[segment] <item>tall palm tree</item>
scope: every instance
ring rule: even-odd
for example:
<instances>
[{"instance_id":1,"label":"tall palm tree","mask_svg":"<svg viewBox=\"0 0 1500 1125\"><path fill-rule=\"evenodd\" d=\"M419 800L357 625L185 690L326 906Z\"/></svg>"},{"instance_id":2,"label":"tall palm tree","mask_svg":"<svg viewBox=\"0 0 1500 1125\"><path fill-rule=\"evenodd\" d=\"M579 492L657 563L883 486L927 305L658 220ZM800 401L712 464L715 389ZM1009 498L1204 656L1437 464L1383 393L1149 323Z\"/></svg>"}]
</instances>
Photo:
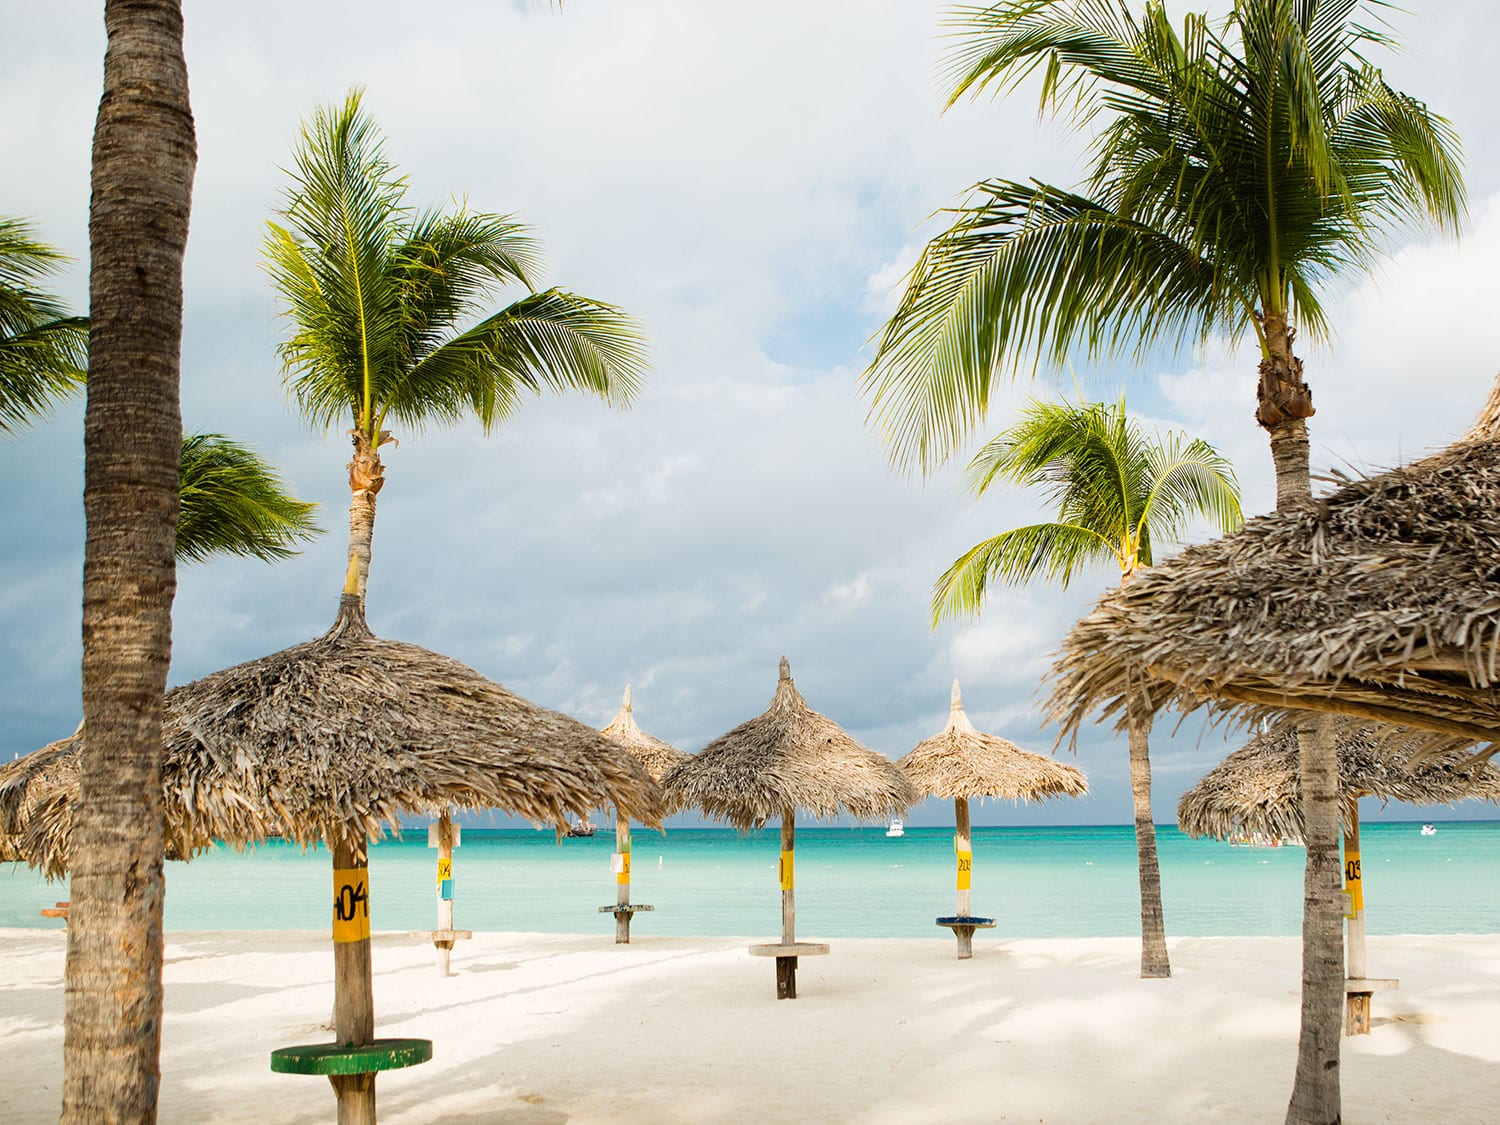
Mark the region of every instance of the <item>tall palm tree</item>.
<instances>
[{"instance_id":1,"label":"tall palm tree","mask_svg":"<svg viewBox=\"0 0 1500 1125\"><path fill-rule=\"evenodd\" d=\"M1155 558L1153 545L1179 538L1193 519L1206 517L1224 532L1236 529L1241 519L1237 484L1230 464L1205 442L1171 434L1152 442L1127 415L1123 395L1116 404L1032 402L1021 413L1020 419L984 446L968 465L966 479L975 496L982 496L997 481L1043 490L1057 519L1010 529L976 545L954 562L933 587L932 622L979 613L992 583L1023 584L1041 576L1066 588L1079 569L1098 562L1118 564L1122 583ZM1150 803L1149 718L1132 713L1127 728L1141 900L1141 976L1147 978L1170 977L1154 824Z\"/></svg>"},{"instance_id":2,"label":"tall palm tree","mask_svg":"<svg viewBox=\"0 0 1500 1125\"><path fill-rule=\"evenodd\" d=\"M45 412L53 401L73 392L82 385L88 342L87 319L68 315L56 297L35 287L39 281L59 269L67 259L59 251L35 239L28 224L16 218L0 217L0 433L12 431L32 418Z\"/></svg>"},{"instance_id":3,"label":"tall palm tree","mask_svg":"<svg viewBox=\"0 0 1500 1125\"><path fill-rule=\"evenodd\" d=\"M89 378L85 424L85 453L82 704L89 737L75 819L65 991L63 1121L153 1121L156 1115L161 1022L163 851L159 772L162 707L171 649L171 612L175 586L174 550L182 431L178 397L182 310L182 273L197 153L183 52L181 0L105 0L107 43L91 170Z\"/></svg>"},{"instance_id":4,"label":"tall palm tree","mask_svg":"<svg viewBox=\"0 0 1500 1125\"><path fill-rule=\"evenodd\" d=\"M340 107L320 107L304 126L280 223L270 222L264 256L294 332L279 348L286 380L306 418L325 429L346 418L355 449L350 468L350 537L345 593L365 596L377 495L385 480L379 449L395 440L387 422L412 428L476 417L487 430L512 415L527 392L583 390L614 404L629 403L641 385L645 356L640 334L628 316L612 306L556 288L535 292L538 246L511 217L468 211L412 211L405 202L407 184L384 155L384 141L354 90ZM498 288L516 285L527 293L500 311L483 315Z\"/></svg>"},{"instance_id":5,"label":"tall palm tree","mask_svg":"<svg viewBox=\"0 0 1500 1125\"><path fill-rule=\"evenodd\" d=\"M1392 230L1417 221L1455 229L1466 211L1457 140L1448 122L1388 84L1367 56L1390 42L1380 0L1238 0L1222 21L1190 14L1177 32L1159 0L1137 13L1126 0L1007 0L987 7L960 9L952 66L953 100L988 90L1005 91L1039 72L1044 111L1067 111L1079 126L1097 125L1090 174L1078 192L1034 181L986 180L953 212L951 225L926 246L862 384L898 461L926 469L950 455L983 416L994 378L1079 353L1097 357L1253 332L1259 351L1256 421L1269 432L1280 507L1310 497L1306 421L1314 409L1293 344L1297 328L1324 337L1329 326L1319 289L1334 276L1367 269ZM1339 1116L1338 1050L1342 987L1340 873L1334 745L1324 722L1309 719L1302 741L1307 860L1304 901L1302 1026L1289 1121L1332 1121Z\"/></svg>"}]
</instances>

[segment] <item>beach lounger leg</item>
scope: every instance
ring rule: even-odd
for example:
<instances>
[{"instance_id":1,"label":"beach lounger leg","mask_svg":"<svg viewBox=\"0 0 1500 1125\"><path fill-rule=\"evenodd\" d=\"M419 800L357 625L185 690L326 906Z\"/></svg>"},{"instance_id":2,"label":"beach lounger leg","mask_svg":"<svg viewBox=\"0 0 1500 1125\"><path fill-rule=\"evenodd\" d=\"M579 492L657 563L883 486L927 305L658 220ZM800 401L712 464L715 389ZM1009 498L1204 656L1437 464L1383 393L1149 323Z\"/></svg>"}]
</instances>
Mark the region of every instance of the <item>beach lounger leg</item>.
<instances>
[{"instance_id":1,"label":"beach lounger leg","mask_svg":"<svg viewBox=\"0 0 1500 1125\"><path fill-rule=\"evenodd\" d=\"M796 972L798 957L776 957L777 999L795 999L797 995L796 990Z\"/></svg>"}]
</instances>

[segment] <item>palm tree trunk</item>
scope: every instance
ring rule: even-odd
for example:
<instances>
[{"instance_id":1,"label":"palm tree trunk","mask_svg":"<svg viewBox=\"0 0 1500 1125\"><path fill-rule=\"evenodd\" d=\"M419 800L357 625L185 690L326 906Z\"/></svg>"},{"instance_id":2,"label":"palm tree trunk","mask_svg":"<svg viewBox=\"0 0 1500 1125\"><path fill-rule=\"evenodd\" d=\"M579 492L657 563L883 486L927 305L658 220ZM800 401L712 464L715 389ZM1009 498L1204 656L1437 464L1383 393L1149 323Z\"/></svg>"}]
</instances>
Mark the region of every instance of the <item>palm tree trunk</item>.
<instances>
[{"instance_id":1,"label":"palm tree trunk","mask_svg":"<svg viewBox=\"0 0 1500 1125\"><path fill-rule=\"evenodd\" d=\"M1286 1121L1298 1125L1333 1125L1341 1119L1340 1058L1344 990L1342 868L1339 846L1338 780L1334 728L1326 718L1316 716L1299 727L1300 779L1307 851L1304 885L1302 1009L1296 1077Z\"/></svg>"},{"instance_id":2,"label":"palm tree trunk","mask_svg":"<svg viewBox=\"0 0 1500 1125\"><path fill-rule=\"evenodd\" d=\"M1148 750L1148 724L1133 706L1128 719L1130 774L1134 813L1141 905L1141 978L1170 978L1171 971L1165 936L1160 874L1153 817L1150 804L1151 772Z\"/></svg>"},{"instance_id":3,"label":"palm tree trunk","mask_svg":"<svg viewBox=\"0 0 1500 1125\"><path fill-rule=\"evenodd\" d=\"M1305 856L1301 1016L1297 1067L1286 1119L1289 1125L1327 1125L1341 1118L1340 1060L1343 996L1343 934L1336 743L1330 719L1312 715L1298 729L1300 782L1305 824ZM1312 498L1305 419L1314 414L1310 391L1302 378L1302 363L1292 352L1294 333L1281 314L1263 319L1269 353L1260 366L1257 420L1269 432L1276 471L1278 511L1301 504Z\"/></svg>"},{"instance_id":4,"label":"palm tree trunk","mask_svg":"<svg viewBox=\"0 0 1500 1125\"><path fill-rule=\"evenodd\" d=\"M372 445L367 434L360 428L351 432L355 453L348 466L351 495L349 518L350 527L346 579L343 593L357 595L363 608L372 552L373 529L376 511L376 496L383 484L383 465L379 457L378 446Z\"/></svg>"},{"instance_id":5,"label":"palm tree trunk","mask_svg":"<svg viewBox=\"0 0 1500 1125\"><path fill-rule=\"evenodd\" d=\"M86 749L75 819L65 998L62 1121L148 1122L156 1120L161 1017L163 858L160 769L162 703L170 656L181 424L178 397L182 310L182 271L196 158L178 0L106 0L104 82L94 138L90 222L90 372L85 428L87 534L84 559L82 694Z\"/></svg>"},{"instance_id":6,"label":"palm tree trunk","mask_svg":"<svg viewBox=\"0 0 1500 1125\"><path fill-rule=\"evenodd\" d=\"M1268 431L1275 468L1278 510L1310 498L1309 449L1305 420L1315 414L1310 389L1302 378L1303 364L1291 351L1295 333L1287 324L1284 314L1267 316L1263 321L1268 353L1259 368L1257 422Z\"/></svg>"}]
</instances>

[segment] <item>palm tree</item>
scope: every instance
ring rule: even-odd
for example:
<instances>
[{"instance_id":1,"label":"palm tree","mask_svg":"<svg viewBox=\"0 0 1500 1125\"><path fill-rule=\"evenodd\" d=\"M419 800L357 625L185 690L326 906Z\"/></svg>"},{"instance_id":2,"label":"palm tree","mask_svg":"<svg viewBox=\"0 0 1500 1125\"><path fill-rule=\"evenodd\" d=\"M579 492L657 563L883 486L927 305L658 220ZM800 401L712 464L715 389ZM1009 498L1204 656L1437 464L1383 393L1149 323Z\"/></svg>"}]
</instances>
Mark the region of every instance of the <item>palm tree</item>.
<instances>
[{"instance_id":1,"label":"palm tree","mask_svg":"<svg viewBox=\"0 0 1500 1125\"><path fill-rule=\"evenodd\" d=\"M215 555L234 555L272 561L297 553L296 543L307 541L321 533L312 516L317 504L292 498L274 468L255 451L221 434L190 434L182 439L179 476L180 513L176 529L175 554L178 562L197 562Z\"/></svg>"},{"instance_id":2,"label":"palm tree","mask_svg":"<svg viewBox=\"0 0 1500 1125\"><path fill-rule=\"evenodd\" d=\"M0 217L0 433L10 432L34 417L45 413L53 401L71 393L82 385L87 349L87 319L69 315L55 297L34 287L38 281L59 269L67 258L34 238L28 225L19 219Z\"/></svg>"},{"instance_id":3,"label":"palm tree","mask_svg":"<svg viewBox=\"0 0 1500 1125\"><path fill-rule=\"evenodd\" d=\"M1231 466L1207 443L1172 434L1153 443L1127 416L1123 395L1117 404L1031 402L1017 421L984 446L968 465L966 479L975 496L981 496L997 481L1043 490L1057 515L1053 521L1013 528L977 544L954 562L933 587L932 622L978 613L993 582L1021 584L1042 576L1067 587L1079 568L1098 562L1118 564L1122 583L1154 560L1153 544L1179 538L1192 518L1207 517L1222 531L1233 531L1241 521L1237 484ZM1127 728L1141 899L1141 977L1170 977L1154 825L1150 804L1149 717L1131 714Z\"/></svg>"},{"instance_id":4,"label":"palm tree","mask_svg":"<svg viewBox=\"0 0 1500 1125\"><path fill-rule=\"evenodd\" d=\"M182 275L196 153L183 50L181 0L105 0L107 42L91 172L89 378L85 425L85 453L82 704L89 736L75 818L66 973L62 1121L153 1121L156 1113L161 1022L163 851L159 772L162 706L170 657L175 570L173 560L182 434L178 397L182 310Z\"/></svg>"},{"instance_id":5,"label":"palm tree","mask_svg":"<svg viewBox=\"0 0 1500 1125\"><path fill-rule=\"evenodd\" d=\"M923 252L862 383L897 461L927 469L950 455L983 416L996 375L1081 353L1096 357L1253 333L1259 348L1256 419L1270 436L1280 507L1310 497L1306 425L1313 403L1292 345L1298 328L1325 337L1329 326L1319 289L1335 276L1367 269L1391 231L1417 221L1455 229L1466 211L1457 140L1448 122L1387 83L1367 54L1392 42L1374 0L1239 0L1220 22L1191 14L1177 33L1159 0L1149 0L1138 16L1126 0L1006 0L990 7L961 9L952 66L953 100L990 89L1004 91L1039 72L1044 110L1069 112L1080 127L1098 123L1089 176L1079 192L1042 183L993 180L979 184ZM1334 744L1320 720L1308 720L1303 746L1302 784L1307 818L1302 1029L1289 1121L1331 1121L1340 1115L1338 1075L1341 915Z\"/></svg>"},{"instance_id":6,"label":"palm tree","mask_svg":"<svg viewBox=\"0 0 1500 1125\"><path fill-rule=\"evenodd\" d=\"M294 329L279 349L287 382L306 418L326 429L347 418L355 450L350 468L350 540L345 592L364 598L377 495L385 480L379 449L397 439L385 428L388 421L412 428L476 417L487 431L516 411L526 392L583 390L614 404L628 404L640 386L644 368L643 347L636 327L620 309L555 288L534 292L538 248L520 224L505 216L472 212L462 205L452 214L413 211L404 203L407 185L384 156L382 138L354 90L340 107L320 107L303 127L281 223L271 222L264 247L268 268ZM466 327L462 322L480 315L498 287L524 286L527 295Z\"/></svg>"}]
</instances>

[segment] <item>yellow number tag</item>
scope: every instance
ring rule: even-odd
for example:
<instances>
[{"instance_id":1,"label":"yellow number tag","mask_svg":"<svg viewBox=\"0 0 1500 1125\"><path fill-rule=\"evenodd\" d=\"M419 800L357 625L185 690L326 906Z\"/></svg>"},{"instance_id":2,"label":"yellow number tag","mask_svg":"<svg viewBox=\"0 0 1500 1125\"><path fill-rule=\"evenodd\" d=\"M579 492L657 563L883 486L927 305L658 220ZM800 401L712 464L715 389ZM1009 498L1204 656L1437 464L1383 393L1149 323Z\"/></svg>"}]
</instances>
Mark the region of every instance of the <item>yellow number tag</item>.
<instances>
[{"instance_id":1,"label":"yellow number tag","mask_svg":"<svg viewBox=\"0 0 1500 1125\"><path fill-rule=\"evenodd\" d=\"M779 875L780 881L781 890L792 890L794 886L794 851L785 850L780 853Z\"/></svg>"},{"instance_id":2,"label":"yellow number tag","mask_svg":"<svg viewBox=\"0 0 1500 1125\"><path fill-rule=\"evenodd\" d=\"M368 870L364 868L351 869L334 869L334 886L332 934L334 943L344 943L368 940L370 933L368 886L367 882Z\"/></svg>"},{"instance_id":3,"label":"yellow number tag","mask_svg":"<svg viewBox=\"0 0 1500 1125\"><path fill-rule=\"evenodd\" d=\"M957 856L957 890L970 890L972 859L972 851L958 851Z\"/></svg>"},{"instance_id":4,"label":"yellow number tag","mask_svg":"<svg viewBox=\"0 0 1500 1125\"><path fill-rule=\"evenodd\" d=\"M437 881L441 882L445 880L451 879L451 858L439 858L437 865Z\"/></svg>"},{"instance_id":5,"label":"yellow number tag","mask_svg":"<svg viewBox=\"0 0 1500 1125\"><path fill-rule=\"evenodd\" d=\"M628 884L630 880L630 852L617 853L615 865L617 884Z\"/></svg>"},{"instance_id":6,"label":"yellow number tag","mask_svg":"<svg viewBox=\"0 0 1500 1125\"><path fill-rule=\"evenodd\" d=\"M1349 901L1346 917L1352 918L1363 911L1362 881L1360 857L1359 852L1348 852L1345 857L1345 892Z\"/></svg>"}]
</instances>

